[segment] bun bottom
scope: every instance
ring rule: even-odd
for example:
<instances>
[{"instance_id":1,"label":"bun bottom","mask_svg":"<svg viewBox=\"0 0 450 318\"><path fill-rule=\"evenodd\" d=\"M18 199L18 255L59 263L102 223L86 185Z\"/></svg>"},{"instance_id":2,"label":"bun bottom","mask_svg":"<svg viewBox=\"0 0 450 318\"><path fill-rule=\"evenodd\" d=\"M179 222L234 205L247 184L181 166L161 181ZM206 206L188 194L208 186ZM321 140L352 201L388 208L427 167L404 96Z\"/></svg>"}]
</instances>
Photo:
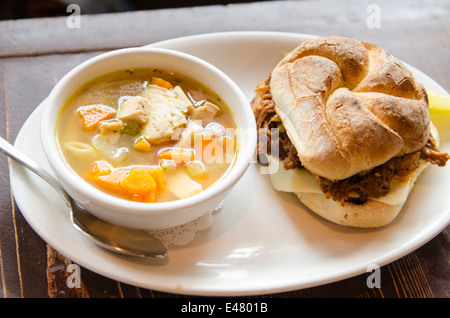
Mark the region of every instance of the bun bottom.
<instances>
[{"instance_id":1,"label":"bun bottom","mask_svg":"<svg viewBox=\"0 0 450 318\"><path fill-rule=\"evenodd\" d=\"M305 206L320 216L336 224L353 227L364 228L375 228L384 226L390 223L397 217L406 201L396 205L392 205L371 199L365 203L359 205L347 202L343 205L331 199L327 199L325 194L317 193L310 193L296 192L295 194ZM410 193L418 177L429 164L428 162L422 161L418 168L405 179L404 187L408 187L408 193Z\"/></svg>"},{"instance_id":2,"label":"bun bottom","mask_svg":"<svg viewBox=\"0 0 450 318\"><path fill-rule=\"evenodd\" d=\"M341 225L353 227L366 228L372 228L385 226L394 220L397 216L402 208L403 204L395 205L389 205L378 201L368 200L365 204L357 205L347 202L343 205L331 199L327 199L325 195L314 193L295 193L302 203L315 213L331 222Z\"/></svg>"}]
</instances>

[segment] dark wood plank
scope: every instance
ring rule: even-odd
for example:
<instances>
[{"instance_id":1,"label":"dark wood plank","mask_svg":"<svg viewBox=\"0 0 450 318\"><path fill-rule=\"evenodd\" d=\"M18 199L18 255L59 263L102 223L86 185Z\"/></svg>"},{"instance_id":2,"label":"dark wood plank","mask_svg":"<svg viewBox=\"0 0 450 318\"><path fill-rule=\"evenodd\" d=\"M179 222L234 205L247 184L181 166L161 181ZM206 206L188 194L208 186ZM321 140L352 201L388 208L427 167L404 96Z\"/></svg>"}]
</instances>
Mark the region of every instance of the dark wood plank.
<instances>
[{"instance_id":1,"label":"dark wood plank","mask_svg":"<svg viewBox=\"0 0 450 318\"><path fill-rule=\"evenodd\" d=\"M160 40L186 35L218 31L257 30L285 31L323 35L335 34L355 37L380 44L397 57L424 71L439 82L445 88L450 90L450 66L447 61L450 54L450 2L443 0L415 1L376 1L381 9L381 28L367 28L367 8L371 1L348 0L345 6L335 0L316 1L291 1L256 3L241 5L221 6L88 16L82 16L82 29L68 29L65 24L66 18L43 19L0 22L0 118L0 135L13 142L25 120L48 94L57 80L73 67L86 59L108 49L145 44ZM79 288L69 288L66 283L70 275L65 269L74 264L47 245L29 226L14 203L9 186L8 160L1 155L0 163L0 298L26 297L133 298L186 297L177 295L135 287L103 277L81 267L81 284ZM367 274L326 285L289 292L262 296L275 298L294 297L310 298L331 297L370 298L449 298L448 286L450 277L449 260L449 226L441 234L413 253L381 268L381 288L367 288Z\"/></svg>"},{"instance_id":2,"label":"dark wood plank","mask_svg":"<svg viewBox=\"0 0 450 318\"><path fill-rule=\"evenodd\" d=\"M165 39L201 33L243 30L284 31L323 35L359 36L359 38L376 42L386 47L410 50L412 46L422 47L428 43L436 43L437 38L445 38L445 24L450 11L449 1L443 0L409 1L405 0L399 1L380 0L376 2L381 12L380 28L369 28L367 22L371 13L367 9L374 1L346 0L345 2L333 0L307 1L274 1L245 4L235 4L227 6L214 6L146 11L96 15L81 15L81 28L70 28L66 26L67 17L0 22L0 56L9 56L30 55L112 49L122 47L142 45Z\"/></svg>"}]
</instances>

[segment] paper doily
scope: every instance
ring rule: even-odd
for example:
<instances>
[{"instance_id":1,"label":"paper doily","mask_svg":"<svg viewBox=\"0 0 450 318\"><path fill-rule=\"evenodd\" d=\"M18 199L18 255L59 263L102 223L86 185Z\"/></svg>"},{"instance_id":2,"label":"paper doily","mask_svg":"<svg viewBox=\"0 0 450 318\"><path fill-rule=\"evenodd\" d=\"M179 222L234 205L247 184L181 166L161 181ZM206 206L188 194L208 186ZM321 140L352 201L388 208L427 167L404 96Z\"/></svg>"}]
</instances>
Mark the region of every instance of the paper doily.
<instances>
[{"instance_id":1,"label":"paper doily","mask_svg":"<svg viewBox=\"0 0 450 318\"><path fill-rule=\"evenodd\" d=\"M224 202L222 202L213 210L201 217L188 223L178 226L170 228L158 230L152 230L146 231L152 235L156 238L167 247L171 245L178 246L182 246L187 244L194 240L195 236L198 231L203 231L209 228L213 223L214 218L214 214L220 210L223 206Z\"/></svg>"}]
</instances>

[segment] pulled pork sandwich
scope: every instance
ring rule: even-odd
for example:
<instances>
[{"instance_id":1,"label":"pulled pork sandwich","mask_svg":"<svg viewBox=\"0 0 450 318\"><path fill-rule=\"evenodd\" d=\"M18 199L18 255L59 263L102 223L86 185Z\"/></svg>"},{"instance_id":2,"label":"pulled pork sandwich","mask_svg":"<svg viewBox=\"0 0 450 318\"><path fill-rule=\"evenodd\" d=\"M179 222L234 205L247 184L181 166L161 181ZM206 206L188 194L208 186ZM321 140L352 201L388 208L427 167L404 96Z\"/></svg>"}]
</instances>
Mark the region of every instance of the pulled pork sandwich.
<instances>
[{"instance_id":1,"label":"pulled pork sandwich","mask_svg":"<svg viewBox=\"0 0 450 318\"><path fill-rule=\"evenodd\" d=\"M258 158L264 158L273 169L270 178L275 190L295 193L303 204L322 217L337 224L366 228L383 226L390 223L399 213L419 174L430 164L444 166L450 157L438 150L439 136L430 119L427 94L424 88L403 64L383 49L373 44L343 37L322 37L301 44L280 61L268 78L258 84L252 105L258 128Z\"/></svg>"}]
</instances>

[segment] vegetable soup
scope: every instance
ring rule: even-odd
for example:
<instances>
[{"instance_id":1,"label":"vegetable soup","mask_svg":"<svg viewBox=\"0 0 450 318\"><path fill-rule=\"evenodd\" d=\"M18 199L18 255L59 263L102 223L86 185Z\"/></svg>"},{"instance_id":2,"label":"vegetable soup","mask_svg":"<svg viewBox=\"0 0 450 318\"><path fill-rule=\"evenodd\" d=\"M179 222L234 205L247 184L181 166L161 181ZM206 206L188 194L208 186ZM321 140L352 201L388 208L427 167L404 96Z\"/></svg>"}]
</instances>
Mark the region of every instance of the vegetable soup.
<instances>
[{"instance_id":1,"label":"vegetable soup","mask_svg":"<svg viewBox=\"0 0 450 318\"><path fill-rule=\"evenodd\" d=\"M144 68L122 70L102 76L84 85L68 100L59 117L56 132L58 145L63 156L69 166L87 181L102 190L118 197L139 202L161 202L182 199L203 191L219 179L233 162L236 150L237 133L235 119L225 103L212 91L204 85L186 76L165 70Z\"/></svg>"}]
</instances>

